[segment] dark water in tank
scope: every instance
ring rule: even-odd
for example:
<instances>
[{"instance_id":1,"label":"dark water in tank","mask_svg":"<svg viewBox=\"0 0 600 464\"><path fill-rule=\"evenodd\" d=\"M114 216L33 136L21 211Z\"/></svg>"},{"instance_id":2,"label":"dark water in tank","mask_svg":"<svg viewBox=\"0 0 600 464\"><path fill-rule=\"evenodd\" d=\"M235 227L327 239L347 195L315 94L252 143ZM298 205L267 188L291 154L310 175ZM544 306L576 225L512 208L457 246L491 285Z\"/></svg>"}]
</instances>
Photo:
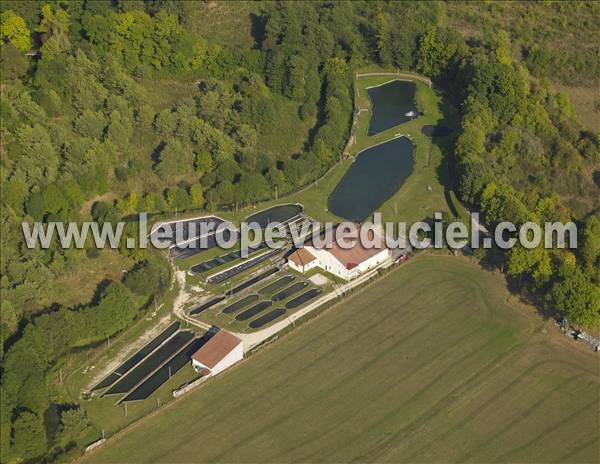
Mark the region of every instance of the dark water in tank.
<instances>
[{"instance_id":1,"label":"dark water in tank","mask_svg":"<svg viewBox=\"0 0 600 464\"><path fill-rule=\"evenodd\" d=\"M412 172L413 166L413 145L406 137L400 137L361 152L338 184L328 200L328 209L338 216L351 221L363 221L383 203L391 197L400 187Z\"/></svg>"},{"instance_id":2,"label":"dark water in tank","mask_svg":"<svg viewBox=\"0 0 600 464\"><path fill-rule=\"evenodd\" d=\"M253 222L258 223L261 228L265 228L269 223L283 223L293 218L302 212L302 206L295 204L285 204L283 205L278 205L263 211L254 214L246 218L244 221L249 224Z\"/></svg>"},{"instance_id":3,"label":"dark water in tank","mask_svg":"<svg viewBox=\"0 0 600 464\"><path fill-rule=\"evenodd\" d=\"M372 104L372 113L368 133L369 136L375 135L388 129L416 118L417 109L415 99L416 85L412 82L396 80L380 86L367 89L368 95ZM415 114L408 115L411 111Z\"/></svg>"}]
</instances>

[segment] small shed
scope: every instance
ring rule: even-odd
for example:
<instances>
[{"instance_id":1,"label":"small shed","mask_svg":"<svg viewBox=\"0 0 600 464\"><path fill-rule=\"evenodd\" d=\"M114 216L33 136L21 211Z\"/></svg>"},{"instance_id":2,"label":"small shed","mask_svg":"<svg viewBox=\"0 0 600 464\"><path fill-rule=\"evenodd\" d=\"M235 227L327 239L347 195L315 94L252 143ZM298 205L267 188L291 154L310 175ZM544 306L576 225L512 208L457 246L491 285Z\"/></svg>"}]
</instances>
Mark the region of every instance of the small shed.
<instances>
[{"instance_id":1,"label":"small shed","mask_svg":"<svg viewBox=\"0 0 600 464\"><path fill-rule=\"evenodd\" d=\"M315 256L306 249L304 248L300 248L289 256L288 260L289 266L299 272L304 273L313 268L317 266L318 262Z\"/></svg>"},{"instance_id":2,"label":"small shed","mask_svg":"<svg viewBox=\"0 0 600 464\"><path fill-rule=\"evenodd\" d=\"M243 342L237 337L226 331L222 330L217 333L207 342L192 355L192 365L195 370L204 376L215 375L243 359Z\"/></svg>"}]
</instances>

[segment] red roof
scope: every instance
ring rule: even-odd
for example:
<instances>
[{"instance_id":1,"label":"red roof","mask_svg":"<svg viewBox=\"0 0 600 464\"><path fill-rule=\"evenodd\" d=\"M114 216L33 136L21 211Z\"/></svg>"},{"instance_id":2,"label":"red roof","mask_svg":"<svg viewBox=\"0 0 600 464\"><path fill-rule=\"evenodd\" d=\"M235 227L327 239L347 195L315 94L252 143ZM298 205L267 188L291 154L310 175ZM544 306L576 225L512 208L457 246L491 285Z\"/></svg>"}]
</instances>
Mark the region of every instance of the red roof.
<instances>
[{"instance_id":1,"label":"red roof","mask_svg":"<svg viewBox=\"0 0 600 464\"><path fill-rule=\"evenodd\" d=\"M327 244L331 243L331 247L326 247L321 249L330 253L349 270L353 269L363 262L381 252L382 250L387 249L384 238L374 232L371 228L367 229L367 236L370 242L374 242L374 246L370 248L365 247L360 240L360 235L363 225L357 223L355 231L346 232L343 236L346 247L349 242L354 242L350 248L342 248L336 240L336 229L331 234L331 240L326 241Z\"/></svg>"},{"instance_id":2,"label":"red roof","mask_svg":"<svg viewBox=\"0 0 600 464\"><path fill-rule=\"evenodd\" d=\"M290 260L299 266L303 266L308 264L316 259L314 255L304 248L300 248L289 256L289 260Z\"/></svg>"},{"instance_id":3,"label":"red roof","mask_svg":"<svg viewBox=\"0 0 600 464\"><path fill-rule=\"evenodd\" d=\"M229 354L233 349L239 345L242 341L227 331L221 330L192 355L192 358L210 369L214 368L217 364Z\"/></svg>"}]
</instances>

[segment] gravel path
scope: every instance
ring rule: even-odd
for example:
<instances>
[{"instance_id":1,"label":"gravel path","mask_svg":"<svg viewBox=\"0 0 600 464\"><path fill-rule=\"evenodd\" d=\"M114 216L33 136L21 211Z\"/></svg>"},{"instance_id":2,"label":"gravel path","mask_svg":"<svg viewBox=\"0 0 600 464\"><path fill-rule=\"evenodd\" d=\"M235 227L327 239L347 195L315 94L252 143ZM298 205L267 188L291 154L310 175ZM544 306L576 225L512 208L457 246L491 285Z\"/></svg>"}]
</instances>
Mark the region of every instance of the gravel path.
<instances>
[{"instance_id":1,"label":"gravel path","mask_svg":"<svg viewBox=\"0 0 600 464\"><path fill-rule=\"evenodd\" d=\"M173 308L173 312L176 316L192 325L206 330L210 329L211 325L199 321L187 315L184 309L190 298L190 294L186 290L186 271L178 270L173 265L173 270L175 277L175 279L179 287L179 292L174 301Z\"/></svg>"}]
</instances>

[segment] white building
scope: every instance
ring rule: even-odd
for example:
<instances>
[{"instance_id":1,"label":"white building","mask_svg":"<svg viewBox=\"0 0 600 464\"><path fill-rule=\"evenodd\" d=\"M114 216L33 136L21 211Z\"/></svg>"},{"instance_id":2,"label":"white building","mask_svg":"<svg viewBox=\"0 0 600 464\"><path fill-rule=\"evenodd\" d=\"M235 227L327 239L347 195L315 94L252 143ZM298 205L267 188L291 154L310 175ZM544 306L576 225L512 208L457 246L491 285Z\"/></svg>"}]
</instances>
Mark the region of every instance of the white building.
<instances>
[{"instance_id":1,"label":"white building","mask_svg":"<svg viewBox=\"0 0 600 464\"><path fill-rule=\"evenodd\" d=\"M319 262L315 256L305 247L302 247L290 255L288 259L289 266L299 272L304 273L308 272L311 269L318 266Z\"/></svg>"},{"instance_id":2,"label":"white building","mask_svg":"<svg viewBox=\"0 0 600 464\"><path fill-rule=\"evenodd\" d=\"M288 263L291 268L303 274L313 268L318 267L347 281L354 279L366 271L379 265L390 257L390 253L381 234L370 228L366 228L362 233L364 225L357 225L355 230L343 234L339 234L342 240L336 240L336 231L335 229L319 248L312 241L290 255ZM370 243L363 243L358 239L362 234ZM376 245L371 248L370 244Z\"/></svg>"},{"instance_id":3,"label":"white building","mask_svg":"<svg viewBox=\"0 0 600 464\"><path fill-rule=\"evenodd\" d=\"M211 375L215 375L243 359L243 344L241 340L227 331L221 330L216 334L192 355L192 365L194 369L205 377Z\"/></svg>"}]
</instances>

